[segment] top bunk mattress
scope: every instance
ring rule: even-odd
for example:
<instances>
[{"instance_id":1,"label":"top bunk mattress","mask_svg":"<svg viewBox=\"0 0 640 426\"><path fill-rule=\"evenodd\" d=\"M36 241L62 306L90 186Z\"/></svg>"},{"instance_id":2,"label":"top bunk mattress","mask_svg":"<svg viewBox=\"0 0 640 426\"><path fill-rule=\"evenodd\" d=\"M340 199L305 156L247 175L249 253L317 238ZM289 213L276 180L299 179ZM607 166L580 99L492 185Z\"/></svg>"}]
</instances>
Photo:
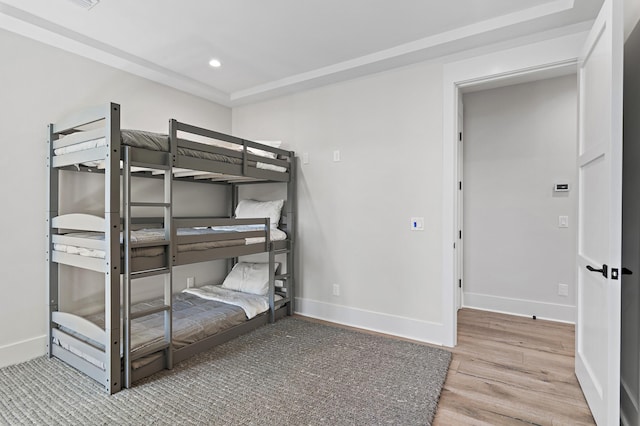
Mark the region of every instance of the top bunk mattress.
<instances>
[{"instance_id":1,"label":"top bunk mattress","mask_svg":"<svg viewBox=\"0 0 640 426\"><path fill-rule=\"evenodd\" d=\"M124 129L120 131L121 135L121 144L124 145L154 151L170 152L170 145L168 135L140 130L130 130ZM62 140L71 144L54 150L54 155L63 155L106 146L106 137L100 137L80 143L72 143L76 140L81 140L85 138L82 131L65 136ZM189 157L239 165L243 163L243 159L233 156L181 147L178 147L177 154ZM248 160L247 164L251 167L279 172L286 172L286 168L272 164ZM202 143L206 145L214 146L232 151L241 152L241 147L236 148L212 143ZM264 156L259 150L253 150L251 153ZM88 166L99 167L98 162L93 162Z\"/></svg>"}]
</instances>

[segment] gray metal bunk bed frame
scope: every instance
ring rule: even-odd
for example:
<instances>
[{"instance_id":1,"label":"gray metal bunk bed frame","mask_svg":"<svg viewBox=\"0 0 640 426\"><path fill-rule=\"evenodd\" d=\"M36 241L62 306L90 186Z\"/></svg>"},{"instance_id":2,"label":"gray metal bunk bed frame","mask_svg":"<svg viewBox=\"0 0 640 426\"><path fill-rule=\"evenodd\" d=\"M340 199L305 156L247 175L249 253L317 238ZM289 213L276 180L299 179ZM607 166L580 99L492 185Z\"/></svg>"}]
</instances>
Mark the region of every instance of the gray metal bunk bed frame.
<instances>
[{"instance_id":1,"label":"gray metal bunk bed frame","mask_svg":"<svg viewBox=\"0 0 640 426\"><path fill-rule=\"evenodd\" d=\"M56 357L86 374L103 385L109 394L115 393L137 380L164 369L193 355L213 347L294 311L296 216L296 159L294 153L173 120L169 122L169 151L159 151L123 145L121 141L120 106L114 103L85 109L49 126L47 167L48 173L47 245L49 322L47 347L49 357ZM177 350L172 347L172 266L220 259L230 259L229 270L240 256L262 252L269 253L269 311L243 323ZM105 329L77 316L59 310L59 267L60 263L105 273ZM174 177L175 168L211 173L210 183L228 185L231 202L228 218L177 218L173 216L172 206L173 180L208 182L201 177ZM79 214L59 215L60 170L90 170L80 164L98 160L104 161L104 218ZM282 182L287 184L287 200L283 220L287 240L270 242L269 219L231 219L239 200L238 195L240 185ZM239 225L237 224L264 224L264 231L242 232L243 237L264 237L264 244L212 248L204 251L179 253L178 245L205 241L211 236L177 236L178 227ZM136 354L135 359L131 355L131 321L136 318L164 311L165 340ZM144 312L131 313L131 283L134 279L164 274L164 305ZM164 228L164 241L150 243L134 243L131 239L131 231L136 222L150 220L133 218L132 207L155 207L163 210L162 218L155 218ZM133 173L132 167L143 167L162 171L160 178L164 179L164 199L159 203L136 202L131 199L132 176L159 177L148 172ZM99 347L73 337L74 343L85 353L103 362L105 369L100 368L52 342L65 328L98 343ZM105 251L104 259L82 257L55 252L55 243L75 243ZM55 149L66 146L62 136L83 131L81 138L75 138L74 144L104 138L104 145L62 155L55 155ZM132 258L132 249L152 245L166 247L161 262ZM181 139L178 132L226 142L243 148L240 152L219 147ZM69 230L104 232L104 241L80 241L59 232ZM181 148L236 158L235 164L184 155ZM131 368L133 360L158 352L164 355L135 370ZM276 254L286 254L287 265L285 273L275 274L275 258ZM278 159L263 158L250 153L248 147L278 154ZM284 167L286 172L259 169L254 166L257 161ZM281 300L275 301L275 279L286 282ZM120 231L122 227L124 254L121 258ZM217 240L234 237L225 235L212 237ZM120 336L121 319L123 330L122 342Z\"/></svg>"}]
</instances>

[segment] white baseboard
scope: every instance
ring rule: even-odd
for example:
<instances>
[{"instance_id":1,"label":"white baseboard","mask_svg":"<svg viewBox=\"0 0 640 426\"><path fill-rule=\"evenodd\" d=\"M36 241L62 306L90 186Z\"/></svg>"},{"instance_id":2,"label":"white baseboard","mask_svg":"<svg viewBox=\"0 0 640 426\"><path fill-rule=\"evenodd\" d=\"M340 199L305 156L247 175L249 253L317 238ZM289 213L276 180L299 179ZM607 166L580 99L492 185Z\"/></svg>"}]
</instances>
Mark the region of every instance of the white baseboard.
<instances>
[{"instance_id":1,"label":"white baseboard","mask_svg":"<svg viewBox=\"0 0 640 426\"><path fill-rule=\"evenodd\" d=\"M302 298L296 298L296 313L300 315L363 329L410 339L431 344L440 345L445 341L445 330L442 324L371 311Z\"/></svg>"},{"instance_id":2,"label":"white baseboard","mask_svg":"<svg viewBox=\"0 0 640 426\"><path fill-rule=\"evenodd\" d=\"M463 296L463 306L466 307L490 311L514 315L531 317L535 314L536 318L568 323L575 324L575 316L576 308L572 305L565 305L502 297L473 293L469 293L465 292Z\"/></svg>"},{"instance_id":3,"label":"white baseboard","mask_svg":"<svg viewBox=\"0 0 640 426\"><path fill-rule=\"evenodd\" d=\"M46 344L47 336L44 335L2 346L0 346L0 368L11 365L27 361L34 358L44 355L46 352Z\"/></svg>"}]
</instances>

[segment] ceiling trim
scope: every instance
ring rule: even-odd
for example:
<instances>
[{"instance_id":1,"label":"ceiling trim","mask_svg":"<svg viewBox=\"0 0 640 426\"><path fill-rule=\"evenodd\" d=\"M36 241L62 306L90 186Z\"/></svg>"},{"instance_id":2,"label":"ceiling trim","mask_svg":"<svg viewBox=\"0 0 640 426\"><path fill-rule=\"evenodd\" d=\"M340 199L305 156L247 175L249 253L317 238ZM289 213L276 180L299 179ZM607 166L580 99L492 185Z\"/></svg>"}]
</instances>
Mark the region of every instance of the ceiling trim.
<instances>
[{"instance_id":1,"label":"ceiling trim","mask_svg":"<svg viewBox=\"0 0 640 426\"><path fill-rule=\"evenodd\" d=\"M227 93L214 87L190 78L141 58L4 3L0 1L0 27L19 34L159 83L229 107L254 102L320 86L446 55L469 48L464 41L490 35L501 30L570 10L575 6L575 0L552 0L547 3L472 24L357 58L231 93Z\"/></svg>"},{"instance_id":2,"label":"ceiling trim","mask_svg":"<svg viewBox=\"0 0 640 426\"><path fill-rule=\"evenodd\" d=\"M304 89L340 80L345 73L361 75L396 66L394 62L398 62L408 56L414 57L419 56L418 60L425 60L435 57L429 53L437 47L452 43L504 28L569 10L574 7L575 0L555 0L544 4L472 24L394 47L357 58L264 84L231 93L230 98L233 103L245 103L258 99L269 97L273 94L279 95L289 93L300 88ZM313 81L319 81L315 86Z\"/></svg>"},{"instance_id":3,"label":"ceiling trim","mask_svg":"<svg viewBox=\"0 0 640 426\"><path fill-rule=\"evenodd\" d=\"M223 105L230 106L230 99L229 94L195 80L106 44L14 7L0 1L0 27L7 30L44 43L96 61L121 70L209 100Z\"/></svg>"}]
</instances>

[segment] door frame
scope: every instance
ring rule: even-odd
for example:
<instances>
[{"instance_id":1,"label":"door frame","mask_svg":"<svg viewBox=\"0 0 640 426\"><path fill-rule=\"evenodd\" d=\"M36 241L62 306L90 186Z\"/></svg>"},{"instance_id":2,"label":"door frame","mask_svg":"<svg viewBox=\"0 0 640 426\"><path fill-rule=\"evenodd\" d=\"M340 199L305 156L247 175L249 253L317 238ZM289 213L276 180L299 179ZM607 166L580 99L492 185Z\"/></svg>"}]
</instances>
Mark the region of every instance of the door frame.
<instances>
[{"instance_id":1,"label":"door frame","mask_svg":"<svg viewBox=\"0 0 640 426\"><path fill-rule=\"evenodd\" d=\"M454 278L457 284L455 288L456 294L456 310L461 309L464 305L463 291L464 279L464 240L461 235L466 235L463 229L464 223L464 189L463 185L464 179L464 158L463 154L464 148L464 105L461 91L458 97L458 107L457 112L458 116L457 125L457 132L458 136L456 144L457 146L457 175L458 189L456 195L456 214L457 228L459 231L458 239L455 243L456 254L456 274Z\"/></svg>"},{"instance_id":2,"label":"door frame","mask_svg":"<svg viewBox=\"0 0 640 426\"><path fill-rule=\"evenodd\" d=\"M478 56L444 65L443 74L443 220L442 242L443 252L442 287L443 345L454 347L457 342L457 296L459 263L462 259L457 250L458 230L458 219L462 213L458 200L459 162L458 141L459 126L458 122L459 106L462 95L465 91L481 88L486 89L558 76L577 71L578 59L588 31Z\"/></svg>"}]
</instances>

